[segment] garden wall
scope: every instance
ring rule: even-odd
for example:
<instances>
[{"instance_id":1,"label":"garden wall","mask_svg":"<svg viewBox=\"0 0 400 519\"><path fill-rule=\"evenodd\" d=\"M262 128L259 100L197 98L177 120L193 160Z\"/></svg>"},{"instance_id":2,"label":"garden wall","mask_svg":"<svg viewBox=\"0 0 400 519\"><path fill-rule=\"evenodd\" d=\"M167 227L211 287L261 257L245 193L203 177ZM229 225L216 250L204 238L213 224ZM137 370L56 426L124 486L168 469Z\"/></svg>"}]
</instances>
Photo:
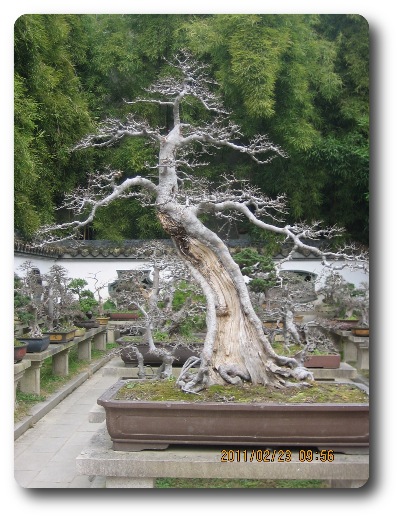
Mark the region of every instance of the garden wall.
<instances>
[{"instance_id":1,"label":"garden wall","mask_svg":"<svg viewBox=\"0 0 400 519\"><path fill-rule=\"evenodd\" d=\"M42 274L47 273L51 267L55 262L61 265L67 269L71 278L84 278L88 283L88 289L94 291L94 281L88 277L92 274L96 272L100 283L104 282L111 283L117 279L117 270L122 270L139 269L145 267L146 261L123 257L121 258L65 258L57 259L16 253L14 257L14 272L18 273L18 267L28 260L37 266ZM323 267L318 259L298 259L284 264L284 269L294 271L309 272L319 276L323 271ZM368 282L368 275L361 271L351 271L347 268L340 271L345 280L358 286L363 282ZM108 289L107 287L102 290L102 298L108 298ZM316 287L323 283L323 275L316 283Z\"/></svg>"}]
</instances>

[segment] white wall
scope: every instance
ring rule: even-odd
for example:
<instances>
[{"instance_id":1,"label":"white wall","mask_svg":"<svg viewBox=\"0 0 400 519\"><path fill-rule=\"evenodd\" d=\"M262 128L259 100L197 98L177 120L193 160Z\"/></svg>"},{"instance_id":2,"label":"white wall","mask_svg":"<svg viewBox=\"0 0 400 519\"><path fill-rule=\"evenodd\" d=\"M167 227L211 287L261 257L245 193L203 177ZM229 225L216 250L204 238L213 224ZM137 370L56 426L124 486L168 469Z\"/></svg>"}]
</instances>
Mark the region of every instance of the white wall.
<instances>
[{"instance_id":1,"label":"white wall","mask_svg":"<svg viewBox=\"0 0 400 519\"><path fill-rule=\"evenodd\" d=\"M18 275L18 267L28 259L38 268L42 274L46 274L55 262L65 267L68 271L70 278L82 278L86 280L88 284L87 289L94 291L94 280L90 279L91 274L97 273L100 284L105 283L109 284L117 279L117 270L127 270L143 268L146 264L144 261L125 258L79 258L75 258L56 260L49 258L30 256L14 255L14 270ZM323 283L323 267L319 260L292 260L292 261L284 263L282 269L287 270L304 271L313 273L319 276L316 287ZM345 280L358 286L363 282L368 282L368 275L361 271L351 271L347 268L339 271ZM101 292L103 299L108 297L108 289L106 286Z\"/></svg>"},{"instance_id":2,"label":"white wall","mask_svg":"<svg viewBox=\"0 0 400 519\"><path fill-rule=\"evenodd\" d=\"M317 275L316 288L317 289L324 284L324 279L330 272L325 268L323 266L319 260L293 260L283 264L282 268L283 270L311 272ZM361 270L355 270L353 271L346 267L339 271L344 280L358 287L364 282L368 283L369 278L368 274ZM339 266L343 265L343 262L337 262L336 265Z\"/></svg>"},{"instance_id":3,"label":"white wall","mask_svg":"<svg viewBox=\"0 0 400 519\"><path fill-rule=\"evenodd\" d=\"M88 284L87 288L94 292L95 284L94 280L89 277L97 272L97 277L99 281L98 286L107 282L107 286L101 290L101 295L103 299L108 298L108 284L117 279L117 270L129 270L141 268L145 266L145 262L126 258L116 259L115 258L89 259L83 258L57 259L27 256L14 255L14 272L19 275L18 267L22 265L26 260L30 260L40 271L43 274L47 273L54 263L61 265L67 269L70 278L82 278L86 280Z\"/></svg>"}]
</instances>

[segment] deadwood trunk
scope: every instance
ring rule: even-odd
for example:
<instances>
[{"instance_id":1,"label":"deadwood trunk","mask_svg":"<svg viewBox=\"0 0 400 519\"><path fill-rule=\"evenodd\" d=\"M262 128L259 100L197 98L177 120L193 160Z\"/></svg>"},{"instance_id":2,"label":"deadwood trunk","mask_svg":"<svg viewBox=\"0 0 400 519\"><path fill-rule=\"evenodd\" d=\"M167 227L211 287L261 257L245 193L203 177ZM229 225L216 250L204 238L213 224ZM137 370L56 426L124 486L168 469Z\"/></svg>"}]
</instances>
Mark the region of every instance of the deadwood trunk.
<instances>
[{"instance_id":1,"label":"deadwood trunk","mask_svg":"<svg viewBox=\"0 0 400 519\"><path fill-rule=\"evenodd\" d=\"M207 333L198 374L185 384L186 389L196 390L214 384L239 384L244 381L259 384L281 386L292 376L303 379L309 374L297 367L296 360L279 356L275 353L263 331L262 324L251 304L247 288L239 268L232 258L226 245L218 236L203 225L190 208L173 204L165 207L158 215L163 227L171 236L180 255L189 266L195 278L201 285L207 300Z\"/></svg>"}]
</instances>

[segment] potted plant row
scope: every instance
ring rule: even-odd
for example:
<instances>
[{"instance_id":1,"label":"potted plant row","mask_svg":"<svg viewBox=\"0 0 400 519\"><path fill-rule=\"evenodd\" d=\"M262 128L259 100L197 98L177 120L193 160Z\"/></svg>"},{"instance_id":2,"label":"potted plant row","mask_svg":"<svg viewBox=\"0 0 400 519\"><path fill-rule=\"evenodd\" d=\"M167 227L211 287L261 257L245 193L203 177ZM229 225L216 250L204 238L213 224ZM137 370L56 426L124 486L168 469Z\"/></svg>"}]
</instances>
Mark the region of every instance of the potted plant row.
<instances>
[{"instance_id":1,"label":"potted plant row","mask_svg":"<svg viewBox=\"0 0 400 519\"><path fill-rule=\"evenodd\" d=\"M360 287L355 287L354 284L346 282L339 273L334 272L327 277L323 286L320 291L323 297L323 302L330 305L334 310L334 318L330 320L329 325L333 330L349 330L354 336L369 337L369 288L367 283L362 283Z\"/></svg>"},{"instance_id":2,"label":"potted plant row","mask_svg":"<svg viewBox=\"0 0 400 519\"><path fill-rule=\"evenodd\" d=\"M27 325L28 332L22 336L17 338L28 342L27 353L38 353L47 349L50 343L61 343L73 341L76 333L76 327L73 323L75 315L79 312L78 303L70 286L71 281L65 268L57 264L53 265L46 274L40 274L39 270L32 262L28 261L20 266L21 276L15 276L14 287L14 296L15 312L20 321Z\"/></svg>"}]
</instances>

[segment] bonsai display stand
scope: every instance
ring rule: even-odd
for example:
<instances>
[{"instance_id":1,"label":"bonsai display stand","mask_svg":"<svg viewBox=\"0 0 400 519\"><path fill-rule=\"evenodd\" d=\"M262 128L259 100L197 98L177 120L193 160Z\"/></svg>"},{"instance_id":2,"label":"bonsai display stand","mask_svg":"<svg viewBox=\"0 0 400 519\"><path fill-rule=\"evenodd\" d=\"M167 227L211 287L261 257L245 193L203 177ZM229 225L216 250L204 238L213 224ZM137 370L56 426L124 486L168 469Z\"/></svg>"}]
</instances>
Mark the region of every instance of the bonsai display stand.
<instances>
[{"instance_id":1,"label":"bonsai display stand","mask_svg":"<svg viewBox=\"0 0 400 519\"><path fill-rule=\"evenodd\" d=\"M118 324L120 325L122 323L118 323L114 321L110 321L108 322L107 331L107 342L110 343L114 344L120 337L120 332Z\"/></svg>"},{"instance_id":2,"label":"bonsai display stand","mask_svg":"<svg viewBox=\"0 0 400 519\"><path fill-rule=\"evenodd\" d=\"M67 376L69 372L69 351L75 344L78 349L78 356L79 360L91 360L91 354L92 342L94 348L104 351L106 350L106 326L99 326L101 327L88 330L84 336L75 338L74 340L64 343L52 344L44 351L36 353L26 353L24 360L30 361L30 365L23 373L23 375L19 382L21 392L40 395L40 371L43 364L44 360L50 357L52 358L52 372L54 375Z\"/></svg>"},{"instance_id":3,"label":"bonsai display stand","mask_svg":"<svg viewBox=\"0 0 400 519\"><path fill-rule=\"evenodd\" d=\"M18 384L23 377L25 372L31 365L31 361L24 359L20 362L14 365L14 403L16 400L16 393Z\"/></svg>"},{"instance_id":4,"label":"bonsai display stand","mask_svg":"<svg viewBox=\"0 0 400 519\"><path fill-rule=\"evenodd\" d=\"M355 357L356 365L357 369L369 369L369 337L360 337L352 335L347 336L347 342L345 345L345 349L344 351L345 357L349 357L350 350L355 350ZM347 358L347 360L352 360L354 359Z\"/></svg>"},{"instance_id":5,"label":"bonsai display stand","mask_svg":"<svg viewBox=\"0 0 400 519\"><path fill-rule=\"evenodd\" d=\"M172 446L164 450L154 450L135 452L113 451L111 440L104 424L93 437L88 445L75 460L78 474L105 478L105 488L154 488L156 478L196 478L259 479L270 480L279 479L288 480L315 479L328 481L331 488L359 488L367 482L369 475L369 455L367 449L353 449L346 452L334 452L334 460L323 462L315 449L309 462L304 459L304 450L281 448L285 455L279 458L277 454L272 462L272 456L258 455L258 451L265 453L266 447L256 449L249 447L231 447L223 448L212 446L203 447L191 446ZM224 455L224 450L229 453Z\"/></svg>"},{"instance_id":6,"label":"bonsai display stand","mask_svg":"<svg viewBox=\"0 0 400 519\"><path fill-rule=\"evenodd\" d=\"M369 337L362 337L354 336L351 331L339 330L333 330L332 333L339 338L339 343L343 353L343 360L346 362L356 362L357 369L369 369Z\"/></svg>"}]
</instances>

